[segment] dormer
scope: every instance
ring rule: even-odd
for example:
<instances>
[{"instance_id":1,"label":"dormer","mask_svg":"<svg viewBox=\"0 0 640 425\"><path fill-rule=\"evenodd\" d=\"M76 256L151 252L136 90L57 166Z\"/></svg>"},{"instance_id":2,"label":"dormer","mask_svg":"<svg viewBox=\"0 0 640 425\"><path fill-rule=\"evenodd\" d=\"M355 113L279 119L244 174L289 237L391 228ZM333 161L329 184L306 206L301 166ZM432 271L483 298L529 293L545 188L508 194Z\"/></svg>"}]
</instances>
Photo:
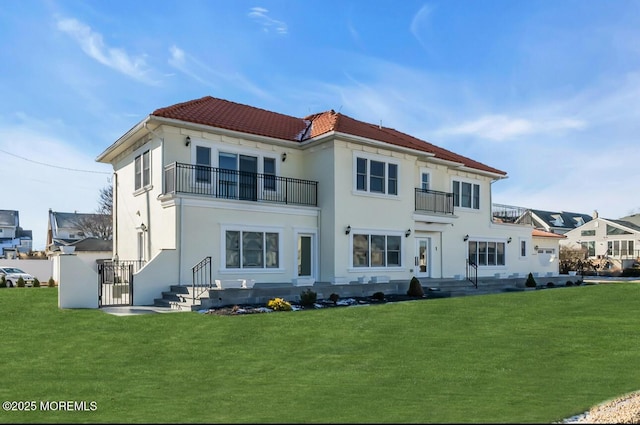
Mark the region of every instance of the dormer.
<instances>
[{"instance_id":1,"label":"dormer","mask_svg":"<svg viewBox=\"0 0 640 425\"><path fill-rule=\"evenodd\" d=\"M552 214L551 216L553 219L552 224L555 226L564 226L564 222L562 216L559 214Z\"/></svg>"}]
</instances>

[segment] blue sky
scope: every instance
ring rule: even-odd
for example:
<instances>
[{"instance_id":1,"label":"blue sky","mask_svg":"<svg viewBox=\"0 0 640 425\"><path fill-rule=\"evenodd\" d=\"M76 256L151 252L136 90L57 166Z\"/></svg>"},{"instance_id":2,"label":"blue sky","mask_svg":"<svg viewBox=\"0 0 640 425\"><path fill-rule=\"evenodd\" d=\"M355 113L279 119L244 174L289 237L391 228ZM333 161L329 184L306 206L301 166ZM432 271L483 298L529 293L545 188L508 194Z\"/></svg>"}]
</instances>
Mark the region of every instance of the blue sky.
<instances>
[{"instance_id":1,"label":"blue sky","mask_svg":"<svg viewBox=\"0 0 640 425\"><path fill-rule=\"evenodd\" d=\"M0 209L19 209L22 228L33 229L34 249L45 247L47 210L95 212L99 189L109 184L111 166L94 162L103 150L155 109L208 95L299 117L331 109L367 122L381 123L507 172L509 178L492 184L493 202L538 209L570 211L616 218L640 211L640 1L610 0L573 0L319 1L120 1L58 1L14 0L0 4L0 159L3 170L0 186Z\"/></svg>"}]
</instances>

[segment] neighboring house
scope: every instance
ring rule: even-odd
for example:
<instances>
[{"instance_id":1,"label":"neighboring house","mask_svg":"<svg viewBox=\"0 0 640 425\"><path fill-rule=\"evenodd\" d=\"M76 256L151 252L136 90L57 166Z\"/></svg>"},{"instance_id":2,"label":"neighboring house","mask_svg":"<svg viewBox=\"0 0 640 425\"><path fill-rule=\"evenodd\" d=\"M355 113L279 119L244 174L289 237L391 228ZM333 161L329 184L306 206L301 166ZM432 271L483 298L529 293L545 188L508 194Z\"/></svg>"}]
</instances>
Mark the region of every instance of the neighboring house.
<instances>
[{"instance_id":1,"label":"neighboring house","mask_svg":"<svg viewBox=\"0 0 640 425\"><path fill-rule=\"evenodd\" d=\"M88 213L80 213L54 212L50 208L47 232L46 254L50 256L60 252L62 247L72 247L74 253L81 257L91 268L96 269L96 260L111 259L113 250L113 243L104 230L111 227L112 218L108 215Z\"/></svg>"},{"instance_id":2,"label":"neighboring house","mask_svg":"<svg viewBox=\"0 0 640 425\"><path fill-rule=\"evenodd\" d=\"M566 239L560 242L561 246L567 246L573 249L583 249L587 258L592 260L603 269L612 270L617 270L631 267L635 262L640 261L640 225L634 222L636 217L631 216L616 220L601 218L594 214L594 218L580 227L565 233Z\"/></svg>"},{"instance_id":3,"label":"neighboring house","mask_svg":"<svg viewBox=\"0 0 640 425\"><path fill-rule=\"evenodd\" d=\"M0 258L7 258L11 257L16 258L18 253L25 253L32 250L32 231L21 229L19 221L19 212L15 210L0 210Z\"/></svg>"},{"instance_id":4,"label":"neighboring house","mask_svg":"<svg viewBox=\"0 0 640 425\"><path fill-rule=\"evenodd\" d=\"M526 215L520 219L532 224L534 228L557 234L564 234L590 221L593 217L587 214L562 211L548 211L532 209L529 209ZM594 216L598 213L594 212Z\"/></svg>"},{"instance_id":5,"label":"neighboring house","mask_svg":"<svg viewBox=\"0 0 640 425\"><path fill-rule=\"evenodd\" d=\"M194 267L208 257L212 258L214 279L245 279L267 284L278 283L324 282L337 284L360 281L410 280L413 275L421 279L465 277L468 260L478 265L477 276L558 272L557 261L540 264L531 226L499 222L492 219L491 184L507 177L507 173L393 129L360 121L332 110L298 118L215 98L205 97L156 110L128 131L96 158L98 162L113 164L114 174L114 258L147 261L144 270L155 270L152 287L143 296L138 287L142 279L135 279L138 303L150 302L172 284L190 285ZM557 249L557 238L546 239L552 247Z\"/></svg>"}]
</instances>

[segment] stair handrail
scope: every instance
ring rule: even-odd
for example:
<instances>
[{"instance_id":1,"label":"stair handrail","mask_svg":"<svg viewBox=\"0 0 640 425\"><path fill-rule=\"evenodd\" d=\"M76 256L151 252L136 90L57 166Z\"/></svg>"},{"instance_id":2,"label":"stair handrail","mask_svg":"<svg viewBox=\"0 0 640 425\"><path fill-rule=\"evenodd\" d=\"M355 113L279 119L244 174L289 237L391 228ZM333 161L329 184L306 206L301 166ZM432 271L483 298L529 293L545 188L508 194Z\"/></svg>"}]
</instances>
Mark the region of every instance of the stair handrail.
<instances>
[{"instance_id":1,"label":"stair handrail","mask_svg":"<svg viewBox=\"0 0 640 425\"><path fill-rule=\"evenodd\" d=\"M477 271L477 267L478 267L476 263L469 259L467 259L466 262L466 276L467 280L473 284L476 289L478 288Z\"/></svg>"},{"instance_id":2,"label":"stair handrail","mask_svg":"<svg viewBox=\"0 0 640 425\"><path fill-rule=\"evenodd\" d=\"M199 298L203 293L212 288L212 256L208 256L192 267L192 303L195 303L196 298ZM198 293L196 296L196 288L200 288Z\"/></svg>"}]
</instances>

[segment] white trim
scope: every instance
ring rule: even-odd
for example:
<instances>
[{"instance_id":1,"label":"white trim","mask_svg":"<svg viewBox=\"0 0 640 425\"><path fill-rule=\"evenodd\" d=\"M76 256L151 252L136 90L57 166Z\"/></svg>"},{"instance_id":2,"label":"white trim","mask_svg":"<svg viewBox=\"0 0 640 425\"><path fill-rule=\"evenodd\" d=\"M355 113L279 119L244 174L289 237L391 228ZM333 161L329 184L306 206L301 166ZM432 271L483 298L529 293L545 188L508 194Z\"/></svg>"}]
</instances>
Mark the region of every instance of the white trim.
<instances>
[{"instance_id":1,"label":"white trim","mask_svg":"<svg viewBox=\"0 0 640 425\"><path fill-rule=\"evenodd\" d=\"M285 271L283 267L283 239L284 227L235 224L220 223L219 260L219 273L281 273ZM240 267L236 268L226 268L226 231L248 232L273 233L278 233L278 267L270 268L265 266L258 268L242 268L242 262L243 258L242 251L242 244L239 260ZM266 262L266 257L262 260Z\"/></svg>"},{"instance_id":2,"label":"white trim","mask_svg":"<svg viewBox=\"0 0 640 425\"><path fill-rule=\"evenodd\" d=\"M306 278L306 276L302 277L298 275L298 250L297 245L299 236L303 235L308 235L312 237L311 246L312 253L311 254L312 261L310 278L314 280L318 278L318 271L319 261L318 252L319 254L318 245L318 233L316 228L302 227L294 227L293 230L293 275L294 279Z\"/></svg>"},{"instance_id":3,"label":"white trim","mask_svg":"<svg viewBox=\"0 0 640 425\"><path fill-rule=\"evenodd\" d=\"M352 193L354 194L381 197L388 199L399 199L401 188L401 162L397 159L391 156L389 156L367 152L352 150ZM372 192L370 186L371 177L370 168L371 161L381 162L385 164L384 185L385 189L384 193L376 192ZM357 160L360 158L367 160L366 184L367 190L359 190L357 187ZM392 164L396 166L396 194L389 194L389 164Z\"/></svg>"},{"instance_id":4,"label":"white trim","mask_svg":"<svg viewBox=\"0 0 640 425\"><path fill-rule=\"evenodd\" d=\"M182 204L186 206L205 208L233 210L247 211L249 209L253 212L283 214L318 217L320 209L317 207L306 207L294 206L290 204L285 204L278 206L272 204L266 205L260 202L228 199L221 200L214 198L204 198L200 196L181 194L180 198L174 197L161 199L161 204L163 208L176 206L178 199L182 199Z\"/></svg>"}]
</instances>

